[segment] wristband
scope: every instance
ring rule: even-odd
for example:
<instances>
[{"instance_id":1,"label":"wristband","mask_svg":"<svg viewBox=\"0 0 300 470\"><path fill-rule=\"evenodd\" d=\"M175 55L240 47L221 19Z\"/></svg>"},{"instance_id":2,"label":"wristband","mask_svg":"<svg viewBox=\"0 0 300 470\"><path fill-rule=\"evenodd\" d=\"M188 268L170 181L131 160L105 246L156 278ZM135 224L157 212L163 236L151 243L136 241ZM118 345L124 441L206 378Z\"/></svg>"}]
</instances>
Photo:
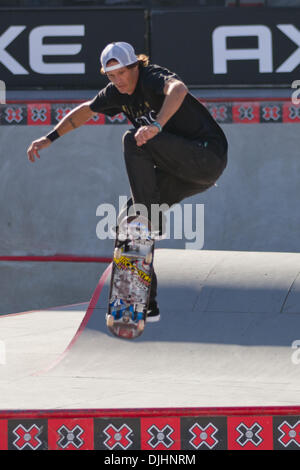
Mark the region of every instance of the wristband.
<instances>
[{"instance_id":1,"label":"wristband","mask_svg":"<svg viewBox=\"0 0 300 470\"><path fill-rule=\"evenodd\" d=\"M151 123L153 124L152 125L156 126L159 130L159 132L162 132L162 127L159 122L155 121Z\"/></svg>"},{"instance_id":2,"label":"wristband","mask_svg":"<svg viewBox=\"0 0 300 470\"><path fill-rule=\"evenodd\" d=\"M58 130L54 130L52 131L45 136L52 142L59 138L60 137L57 131Z\"/></svg>"}]
</instances>

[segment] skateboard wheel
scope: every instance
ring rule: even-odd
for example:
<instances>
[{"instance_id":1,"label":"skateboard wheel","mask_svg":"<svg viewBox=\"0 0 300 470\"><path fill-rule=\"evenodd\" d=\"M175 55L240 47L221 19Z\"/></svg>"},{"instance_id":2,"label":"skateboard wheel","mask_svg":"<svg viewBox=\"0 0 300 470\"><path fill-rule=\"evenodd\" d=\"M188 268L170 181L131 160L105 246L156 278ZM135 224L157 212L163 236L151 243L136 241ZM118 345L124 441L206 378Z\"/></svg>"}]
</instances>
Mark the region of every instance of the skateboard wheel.
<instances>
[{"instance_id":1,"label":"skateboard wheel","mask_svg":"<svg viewBox=\"0 0 300 470\"><path fill-rule=\"evenodd\" d=\"M147 254L145 258L146 265L147 264L151 264L153 256L151 251L150 253Z\"/></svg>"},{"instance_id":2,"label":"skateboard wheel","mask_svg":"<svg viewBox=\"0 0 300 470\"><path fill-rule=\"evenodd\" d=\"M139 320L138 324L137 325L137 329L140 333L141 332L144 330L145 324L144 320Z\"/></svg>"},{"instance_id":3,"label":"skateboard wheel","mask_svg":"<svg viewBox=\"0 0 300 470\"><path fill-rule=\"evenodd\" d=\"M114 323L114 319L113 315L108 315L106 321L107 326L109 327L113 327Z\"/></svg>"},{"instance_id":4,"label":"skateboard wheel","mask_svg":"<svg viewBox=\"0 0 300 470\"><path fill-rule=\"evenodd\" d=\"M114 253L114 258L118 260L122 257L121 256L122 253L120 248L115 248Z\"/></svg>"}]
</instances>

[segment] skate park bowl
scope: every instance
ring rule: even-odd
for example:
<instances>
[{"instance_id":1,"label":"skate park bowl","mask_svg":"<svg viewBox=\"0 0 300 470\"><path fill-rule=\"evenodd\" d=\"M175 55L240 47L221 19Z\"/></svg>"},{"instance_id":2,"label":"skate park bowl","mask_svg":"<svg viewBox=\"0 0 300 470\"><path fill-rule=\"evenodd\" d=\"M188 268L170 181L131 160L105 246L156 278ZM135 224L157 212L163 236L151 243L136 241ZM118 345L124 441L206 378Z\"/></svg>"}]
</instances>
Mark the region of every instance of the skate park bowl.
<instances>
[{"instance_id":1,"label":"skate park bowl","mask_svg":"<svg viewBox=\"0 0 300 470\"><path fill-rule=\"evenodd\" d=\"M8 434L12 432L11 421L28 430L31 422L40 428L43 422L48 424L48 434L39 438L43 448L59 448L62 422L69 430L82 425L86 436L97 429L93 443L98 449L109 449L107 427L110 423L115 448L121 450L123 445L116 437L120 429L135 429L134 439L127 438L128 449L151 449L154 429L162 430L162 440L156 443L155 449L164 449L169 441L171 449L194 449L192 427L198 435L197 448L237 448L244 434L243 448L283 448L283 437L286 433L290 449L299 445L287 432L295 428L300 381L297 351L300 327L299 302L300 291L299 276L300 254L283 253L177 250L157 248L154 262L159 284L158 300L161 312L161 322L147 324L142 336L133 341L115 338L106 330L105 315L111 268L109 263L101 276L90 302L58 308L0 317L2 329L7 339L6 364L1 365L1 400L8 411L3 411L0 422ZM202 432L208 426L215 431L212 438Z\"/></svg>"},{"instance_id":2,"label":"skate park bowl","mask_svg":"<svg viewBox=\"0 0 300 470\"><path fill-rule=\"evenodd\" d=\"M0 264L1 281L0 348L0 449L59 449L144 450L299 449L300 332L299 173L297 118L289 118L290 101L277 101L270 104L282 111L282 121L262 122L264 102L216 102L210 103L213 113L226 116L224 127L230 146L229 163L217 186L184 202L205 205L205 242L203 247L186 248L184 239L175 237L157 244L154 261L158 280L158 298L161 322L148 324L141 337L133 341L117 339L108 333L105 321L113 239L99 240L94 234L100 216L99 203L117 205L119 196L129 192L120 142L129 125L121 119L95 122L58 141L42 155L40 161L30 167L24 151L32 140L50 131L55 123L52 117L68 108L64 103L48 103L49 125L6 122L4 111L0 132L3 153L0 176L2 200L10 203L1 205ZM32 121L34 105L12 103L9 117L20 116ZM237 119L241 106L261 110L254 124ZM242 119L249 120L250 112Z\"/></svg>"}]
</instances>

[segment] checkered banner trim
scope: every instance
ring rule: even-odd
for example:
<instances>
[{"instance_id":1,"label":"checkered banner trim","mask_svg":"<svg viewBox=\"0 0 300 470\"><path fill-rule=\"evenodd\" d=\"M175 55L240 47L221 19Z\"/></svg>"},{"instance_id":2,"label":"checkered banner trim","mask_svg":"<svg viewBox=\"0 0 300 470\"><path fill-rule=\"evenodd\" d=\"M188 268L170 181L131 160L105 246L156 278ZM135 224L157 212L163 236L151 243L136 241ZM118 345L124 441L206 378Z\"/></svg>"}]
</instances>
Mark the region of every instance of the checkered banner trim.
<instances>
[{"instance_id":1,"label":"checkered banner trim","mask_svg":"<svg viewBox=\"0 0 300 470\"><path fill-rule=\"evenodd\" d=\"M37 411L36 417L26 418L16 413L12 419L0 419L0 450L104 450L108 451L141 450L157 451L172 450L176 451L183 450L196 452L206 450L300 450L300 415L252 415L238 416L234 415L220 416L173 416L133 417L129 416L119 417L77 417L66 413L66 419L62 416L54 417L49 411L49 416L41 418Z\"/></svg>"},{"instance_id":2,"label":"checkered banner trim","mask_svg":"<svg viewBox=\"0 0 300 470\"><path fill-rule=\"evenodd\" d=\"M202 104L207 108L216 121L221 124L234 123L248 124L267 123L300 123L300 105L294 104L290 100L284 101L257 101L221 102L217 101L211 102L205 102L201 100ZM0 125L55 125L69 112L79 103L26 103L10 103L0 106ZM85 124L87 125L100 125L131 124L123 113L120 113L115 116L111 117L100 114L96 115Z\"/></svg>"}]
</instances>

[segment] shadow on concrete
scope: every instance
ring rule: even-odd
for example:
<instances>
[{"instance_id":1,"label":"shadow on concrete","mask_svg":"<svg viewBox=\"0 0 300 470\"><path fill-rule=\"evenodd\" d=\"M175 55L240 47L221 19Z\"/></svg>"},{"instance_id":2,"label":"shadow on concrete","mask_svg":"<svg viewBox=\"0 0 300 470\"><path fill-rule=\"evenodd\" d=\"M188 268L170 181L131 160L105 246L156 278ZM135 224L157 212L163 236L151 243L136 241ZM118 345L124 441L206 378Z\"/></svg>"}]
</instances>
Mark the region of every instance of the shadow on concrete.
<instances>
[{"instance_id":1,"label":"shadow on concrete","mask_svg":"<svg viewBox=\"0 0 300 470\"><path fill-rule=\"evenodd\" d=\"M161 322L148 324L143 335L134 341L138 343L149 342L175 342L232 344L252 346L290 346L292 342L300 337L300 310L299 255L282 257L282 254L215 252L198 252L190 253L184 250L159 250L157 257L157 272L159 285L158 298L161 315ZM104 319L109 287L109 278L105 284L99 297L94 305L94 310L86 326L86 331L92 334L110 335L107 331ZM177 259L177 270L166 262L171 257ZM277 272L273 273L275 257L277 257ZM125 341L116 338L116 348L119 341ZM196 258L203 263L195 263ZM190 272L187 276L186 266ZM234 255L238 261L233 261Z\"/></svg>"}]
</instances>

